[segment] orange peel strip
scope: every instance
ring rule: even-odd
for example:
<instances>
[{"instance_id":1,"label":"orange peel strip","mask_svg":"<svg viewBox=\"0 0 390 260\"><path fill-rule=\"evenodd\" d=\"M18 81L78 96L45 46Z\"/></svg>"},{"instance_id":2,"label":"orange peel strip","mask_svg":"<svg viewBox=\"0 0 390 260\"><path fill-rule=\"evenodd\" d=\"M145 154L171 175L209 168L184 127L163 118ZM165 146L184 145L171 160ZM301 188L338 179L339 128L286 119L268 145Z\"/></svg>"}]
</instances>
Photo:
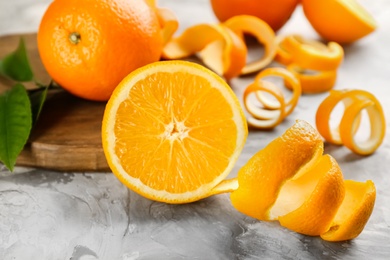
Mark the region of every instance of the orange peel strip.
<instances>
[{"instance_id":1,"label":"orange peel strip","mask_svg":"<svg viewBox=\"0 0 390 260\"><path fill-rule=\"evenodd\" d=\"M341 170L335 159L328 155L323 155L323 143L321 137L317 131L305 121L299 120L281 136L275 139L251 158L239 171L238 178L222 182L217 190L219 194L224 189L231 191L231 200L234 207L239 211L249 216L262 220L279 220L281 225L302 234L313 236L321 236L324 240L333 241L339 241L352 239L359 235L370 218L374 206L376 190L372 181L362 183L348 180L344 182Z\"/></svg>"},{"instance_id":2,"label":"orange peel strip","mask_svg":"<svg viewBox=\"0 0 390 260\"><path fill-rule=\"evenodd\" d=\"M296 77L289 71L283 68L267 68L259 73L256 77L254 83L251 84L245 89L243 97L243 102L246 109L252 117L247 119L249 125L259 129L272 129L281 123L285 117L291 114L296 105L301 94L301 89L300 84ZM293 95L287 100L286 100L281 89L276 86L273 82L265 80L263 79L270 76L282 77L293 89ZM256 105L251 101L250 96L254 92L258 101L261 103L262 107ZM269 100L263 93L267 93L273 96L275 100Z\"/></svg>"},{"instance_id":3,"label":"orange peel strip","mask_svg":"<svg viewBox=\"0 0 390 260\"><path fill-rule=\"evenodd\" d=\"M277 49L275 33L272 29L267 23L260 19L256 17L248 15L239 15L231 18L224 22L224 25L232 30L243 38L243 34L248 34L254 36L258 42L264 45L265 53L260 59L245 65L245 66L242 70L242 74L247 74L251 73L256 72L264 68L272 62L276 54Z\"/></svg>"},{"instance_id":4,"label":"orange peel strip","mask_svg":"<svg viewBox=\"0 0 390 260\"><path fill-rule=\"evenodd\" d=\"M163 50L163 58L170 59L179 59L188 57L202 51L202 50L206 48L201 56L206 64L208 66L217 73L224 76L228 79L240 74L243 66L245 65L247 52L246 46L242 39L228 28L222 25L200 24L187 28L179 37L173 38L166 44ZM206 55L208 54L213 54L210 56Z\"/></svg>"},{"instance_id":5,"label":"orange peel strip","mask_svg":"<svg viewBox=\"0 0 390 260\"><path fill-rule=\"evenodd\" d=\"M310 40L305 39L297 35L291 35L285 37L279 44L283 50L289 52L294 63L303 68L307 69L323 71L336 70L342 62L344 56L344 52L342 47L338 43L334 42L330 42L326 45L318 41Z\"/></svg>"},{"instance_id":6,"label":"orange peel strip","mask_svg":"<svg viewBox=\"0 0 390 260\"><path fill-rule=\"evenodd\" d=\"M156 8L156 13L159 20L164 46L170 40L178 28L179 27L179 23L177 18L173 12L169 9L165 8Z\"/></svg>"},{"instance_id":7,"label":"orange peel strip","mask_svg":"<svg viewBox=\"0 0 390 260\"><path fill-rule=\"evenodd\" d=\"M328 91L334 87L337 77L337 70L325 71L308 71L301 68L295 64L287 64L287 69L295 75L301 83L302 93L307 94L312 94L324 92ZM285 82L285 86L290 89L292 88L288 82Z\"/></svg>"},{"instance_id":8,"label":"orange peel strip","mask_svg":"<svg viewBox=\"0 0 390 260\"><path fill-rule=\"evenodd\" d=\"M352 239L358 236L363 230L374 208L376 197L376 189L374 184L371 180L364 182L358 182L351 180L345 180L344 184L346 192L345 197L329 229L326 233L321 234L321 238L328 241L342 241ZM352 213L350 209L354 209Z\"/></svg>"},{"instance_id":9,"label":"orange peel strip","mask_svg":"<svg viewBox=\"0 0 390 260\"><path fill-rule=\"evenodd\" d=\"M367 91L361 90L345 90L339 91L333 90L327 98L325 98L318 108L316 115L316 125L318 130L327 142L338 144L343 144L355 153L362 155L368 155L373 153L381 144L385 136L386 126L383 109L376 97ZM367 140L360 142L356 141L354 137L360 122L361 111L365 109L366 110L369 118L370 126L370 135ZM331 113L340 101L343 101L345 107L343 116L338 127L335 129L331 129L330 122Z\"/></svg>"},{"instance_id":10,"label":"orange peel strip","mask_svg":"<svg viewBox=\"0 0 390 260\"><path fill-rule=\"evenodd\" d=\"M283 93L273 83L269 82L259 82L250 84L245 90L243 95L244 105L246 109L253 117L247 118L248 125L260 129L271 129L275 127L281 123L285 117L285 109L286 105L284 99ZM269 110L265 108L267 107L262 108L255 105L251 102L249 98L251 93L256 93L259 92L266 92L270 94L275 97L280 106L280 110Z\"/></svg>"},{"instance_id":11,"label":"orange peel strip","mask_svg":"<svg viewBox=\"0 0 390 260\"><path fill-rule=\"evenodd\" d=\"M274 76L283 77L285 84L287 84L293 92L292 96L285 102L287 111L285 112L286 116L292 113L297 104L302 92L300 83L296 76L287 70L283 68L267 68L259 73L255 78L255 82L262 81L264 77ZM276 104L272 104L274 102L267 100L263 95L259 94L257 96L260 102L261 102L269 108L277 109L281 108Z\"/></svg>"}]
</instances>

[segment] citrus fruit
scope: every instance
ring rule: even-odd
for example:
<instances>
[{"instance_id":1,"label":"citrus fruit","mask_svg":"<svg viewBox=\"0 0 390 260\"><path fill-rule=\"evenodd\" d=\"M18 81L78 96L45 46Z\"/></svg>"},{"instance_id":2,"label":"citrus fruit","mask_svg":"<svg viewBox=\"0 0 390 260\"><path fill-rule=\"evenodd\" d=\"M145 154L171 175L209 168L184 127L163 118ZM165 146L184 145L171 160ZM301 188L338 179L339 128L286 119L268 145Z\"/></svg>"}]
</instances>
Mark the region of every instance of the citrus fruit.
<instances>
[{"instance_id":1,"label":"citrus fruit","mask_svg":"<svg viewBox=\"0 0 390 260\"><path fill-rule=\"evenodd\" d=\"M367 35L376 29L377 25L375 19L355 0L323 0L319 1L307 0L302 0L302 4L305 15L315 30L324 38L329 41L334 41L340 43L351 43Z\"/></svg>"},{"instance_id":2,"label":"citrus fruit","mask_svg":"<svg viewBox=\"0 0 390 260\"><path fill-rule=\"evenodd\" d=\"M275 32L282 27L289 19L296 7L300 0L210 0L212 7L214 13L219 20L223 22L230 18L234 16L241 15L250 15L255 16L263 20L270 25L270 26Z\"/></svg>"},{"instance_id":3,"label":"citrus fruit","mask_svg":"<svg viewBox=\"0 0 390 260\"><path fill-rule=\"evenodd\" d=\"M198 200L218 191L211 192L226 177L234 165L244 145L247 135L247 126L243 112L234 93L223 79L203 66L188 61L162 61L149 64L134 71L124 78L114 91L106 106L102 127L102 142L106 158L111 169L121 182L136 192L150 199L170 203L183 203Z\"/></svg>"},{"instance_id":4,"label":"citrus fruit","mask_svg":"<svg viewBox=\"0 0 390 260\"><path fill-rule=\"evenodd\" d=\"M74 95L87 99L101 101L108 100L113 90L124 77L132 71L137 68L160 59L163 41L158 18L153 8L143 0L126 1L118 0L57 0L52 2L46 11L41 21L38 32L38 48L41 59L49 75L60 85Z\"/></svg>"}]
</instances>

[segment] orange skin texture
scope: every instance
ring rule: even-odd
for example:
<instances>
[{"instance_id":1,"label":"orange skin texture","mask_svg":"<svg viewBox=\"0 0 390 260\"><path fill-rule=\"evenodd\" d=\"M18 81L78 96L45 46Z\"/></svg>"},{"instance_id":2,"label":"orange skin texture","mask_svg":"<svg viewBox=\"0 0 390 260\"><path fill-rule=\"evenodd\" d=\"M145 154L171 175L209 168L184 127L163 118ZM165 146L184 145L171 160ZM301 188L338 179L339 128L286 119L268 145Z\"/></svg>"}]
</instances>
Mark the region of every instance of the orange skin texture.
<instances>
[{"instance_id":1,"label":"orange skin texture","mask_svg":"<svg viewBox=\"0 0 390 260\"><path fill-rule=\"evenodd\" d=\"M54 0L42 18L38 33L38 47L41 59L47 71L54 81L73 94L82 98L98 101L104 101L108 100L114 89L123 78L132 71L137 68L160 59L162 48L162 37L157 16L152 8L143 0L128 1L124 0L85 0L81 1L75 0ZM69 37L73 33L78 33L80 37L79 42L73 44Z\"/></svg>"},{"instance_id":2,"label":"orange skin texture","mask_svg":"<svg viewBox=\"0 0 390 260\"><path fill-rule=\"evenodd\" d=\"M279 30L289 19L298 4L302 0L210 0L214 13L218 19L222 22L234 16L246 14L255 16L263 20L269 24L271 28L275 31Z\"/></svg>"}]
</instances>

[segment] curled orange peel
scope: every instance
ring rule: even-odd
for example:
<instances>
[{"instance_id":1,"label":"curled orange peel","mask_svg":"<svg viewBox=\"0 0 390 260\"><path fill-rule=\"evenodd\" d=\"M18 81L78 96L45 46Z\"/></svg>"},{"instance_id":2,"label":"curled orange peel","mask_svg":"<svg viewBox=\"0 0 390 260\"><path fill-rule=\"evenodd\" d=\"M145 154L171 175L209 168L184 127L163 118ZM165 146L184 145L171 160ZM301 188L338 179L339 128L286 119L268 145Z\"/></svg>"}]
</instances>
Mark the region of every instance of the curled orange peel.
<instances>
[{"instance_id":1,"label":"curled orange peel","mask_svg":"<svg viewBox=\"0 0 390 260\"><path fill-rule=\"evenodd\" d=\"M385 136L386 126L383 109L380 103L374 95L364 90L332 90L327 98L325 98L318 108L316 115L316 125L319 132L327 142L339 145L343 144L355 153L362 155L371 155L380 146ZM366 110L369 118L370 126L370 135L368 139L363 141L355 141L355 135L359 127L361 116L361 111ZM345 108L344 113L337 128L332 129L330 125L331 114L339 102L343 103Z\"/></svg>"},{"instance_id":2,"label":"curled orange peel","mask_svg":"<svg viewBox=\"0 0 390 260\"><path fill-rule=\"evenodd\" d=\"M178 20L175 15L170 9L164 8L156 8L156 13L159 20L160 25L162 34L163 42L164 45L168 43L178 28L179 24Z\"/></svg>"},{"instance_id":3,"label":"curled orange peel","mask_svg":"<svg viewBox=\"0 0 390 260\"><path fill-rule=\"evenodd\" d=\"M314 70L325 71L334 70L338 68L341 63L343 59L344 53L343 49L338 43L334 42L330 42L326 45L318 41L304 39L303 37L296 35L291 35L285 37L280 43L287 52L289 52L294 63L302 68Z\"/></svg>"},{"instance_id":4,"label":"curled orange peel","mask_svg":"<svg viewBox=\"0 0 390 260\"><path fill-rule=\"evenodd\" d=\"M246 34L248 34L256 38L258 42L264 46L264 55L259 59L250 63L246 64L242 70L242 74L247 74L251 73L256 72L264 68L272 62L276 54L277 50L276 40L275 33L271 27L267 23L260 19L254 16L246 15L241 15L237 16L234 16L223 23L226 26L242 37Z\"/></svg>"},{"instance_id":5,"label":"curled orange peel","mask_svg":"<svg viewBox=\"0 0 390 260\"><path fill-rule=\"evenodd\" d=\"M342 47L337 42L331 42L326 45L318 41L305 39L297 35L291 35L283 37L279 36L277 40L277 53L274 60L286 66L288 70L295 74L301 83L302 89L302 93L311 94L323 92L330 90L335 84L337 76L337 70L343 60L344 52Z\"/></svg>"},{"instance_id":6,"label":"curled orange peel","mask_svg":"<svg viewBox=\"0 0 390 260\"><path fill-rule=\"evenodd\" d=\"M267 146L258 152L239 170L237 178L224 181L213 189L213 194L231 191L231 200L233 205L238 211L257 219L267 221L278 220L282 226L299 233L311 236L319 236L326 241L340 241L353 239L362 232L371 215L375 202L376 193L374 183L370 180L364 183L343 179L342 171L334 158L329 155L323 155L323 144L321 136L311 125L304 121L299 120L279 137L270 142Z\"/></svg>"},{"instance_id":7,"label":"curled orange peel","mask_svg":"<svg viewBox=\"0 0 390 260\"><path fill-rule=\"evenodd\" d=\"M301 85L302 93L308 94L312 94L324 92L331 90L334 86L337 78L337 70L325 71L312 71L306 70L301 68L295 64L288 64L287 69L295 75L298 79ZM286 81L285 86L291 90L291 86Z\"/></svg>"},{"instance_id":8,"label":"curled orange peel","mask_svg":"<svg viewBox=\"0 0 390 260\"><path fill-rule=\"evenodd\" d=\"M267 68L260 72L256 77L254 83L251 84L245 89L243 97L243 102L246 109L252 117L247 118L248 124L255 128L264 129L271 129L280 124L288 115L292 113L298 102L301 92L300 84L296 77L292 73L285 69L281 68ZM290 98L287 101L282 91L273 82L265 80L265 77L282 77L286 83L292 88L293 92ZM261 106L254 104L250 98L253 93L256 95L257 99ZM267 93L275 97L272 101L263 94Z\"/></svg>"},{"instance_id":9,"label":"curled orange peel","mask_svg":"<svg viewBox=\"0 0 390 260\"><path fill-rule=\"evenodd\" d=\"M169 35L163 38L168 40L164 47L162 57L166 59L179 59L188 57L192 55L197 54L206 66L228 79L244 74L256 72L264 68L272 62L276 54L276 47L275 34L271 27L262 20L254 16L244 15L235 16L220 24L200 24L187 28L180 36L171 38L173 30L178 29L174 20L169 13L165 17L163 12L160 16L164 18L162 24L167 23L166 35ZM245 43L244 35L250 35L256 38L257 41L264 46L264 54L257 60L247 63L247 47ZM170 23L164 22L168 20Z\"/></svg>"},{"instance_id":10,"label":"curled orange peel","mask_svg":"<svg viewBox=\"0 0 390 260\"><path fill-rule=\"evenodd\" d=\"M206 64L211 69L229 79L240 74L242 69L246 62L247 49L245 44L239 36L234 33L228 28L222 25L206 24L200 24L187 28L180 36L172 38L165 46L163 50L163 58L170 59L179 59L188 57L202 51L205 51L200 56Z\"/></svg>"}]
</instances>

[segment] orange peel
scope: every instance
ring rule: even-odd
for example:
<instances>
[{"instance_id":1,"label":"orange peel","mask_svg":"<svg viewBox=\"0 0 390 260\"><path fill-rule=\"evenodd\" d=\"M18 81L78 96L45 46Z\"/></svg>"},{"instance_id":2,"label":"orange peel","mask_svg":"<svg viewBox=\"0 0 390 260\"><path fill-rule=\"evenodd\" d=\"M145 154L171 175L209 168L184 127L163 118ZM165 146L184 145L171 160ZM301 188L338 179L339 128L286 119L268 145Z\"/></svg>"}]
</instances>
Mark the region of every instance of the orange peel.
<instances>
[{"instance_id":1,"label":"orange peel","mask_svg":"<svg viewBox=\"0 0 390 260\"><path fill-rule=\"evenodd\" d=\"M317 71L305 70L294 64L289 64L286 69L293 73L298 79L301 85L302 93L309 94L314 94L324 92L331 90L334 86L337 78L337 70L325 71ZM288 82L285 82L285 86L290 89L292 88Z\"/></svg>"},{"instance_id":2,"label":"orange peel","mask_svg":"<svg viewBox=\"0 0 390 260\"><path fill-rule=\"evenodd\" d=\"M247 49L245 44L239 36L234 33L228 28L222 25L206 24L199 24L188 28L179 36L171 39L164 47L162 57L168 59L179 59L188 57L204 50L204 53L200 55L201 57L208 67L228 79L239 75L246 62Z\"/></svg>"},{"instance_id":3,"label":"orange peel","mask_svg":"<svg viewBox=\"0 0 390 260\"><path fill-rule=\"evenodd\" d=\"M337 77L337 69L340 65L343 59L344 53L343 49L337 42L330 42L326 45L318 41L305 39L303 37L296 35L291 35L283 37L279 36L277 40L277 53L274 60L288 67L286 68L293 73L298 78L301 83L302 89L302 93L311 94L329 91L335 84ZM285 87L290 87L287 83Z\"/></svg>"},{"instance_id":4,"label":"orange peel","mask_svg":"<svg viewBox=\"0 0 390 260\"><path fill-rule=\"evenodd\" d=\"M270 129L280 124L284 118L291 114L298 102L301 92L300 84L296 77L289 71L283 68L267 68L259 73L256 77L254 83L251 84L245 89L243 97L243 102L246 109L252 117L247 119L249 125L256 128L263 129ZM263 79L270 76L282 77L287 84L292 87L293 92L292 96L287 100L280 89L272 82ZM252 93L256 93L257 100L261 103L262 107L256 105L251 101L250 97ZM273 96L275 100L267 99L265 95L263 95L264 92Z\"/></svg>"},{"instance_id":5,"label":"orange peel","mask_svg":"<svg viewBox=\"0 0 390 260\"><path fill-rule=\"evenodd\" d=\"M325 98L318 108L316 115L316 125L319 132L327 142L340 145L343 144L354 152L360 155L371 155L380 146L385 136L386 126L384 114L381 104L373 94L363 90L333 90L327 98ZM369 118L370 126L370 135L368 139L363 141L356 141L355 136L360 122L360 118L362 110L366 110ZM334 129L331 129L330 122L331 114L336 106L339 102L343 102L345 109L338 127Z\"/></svg>"},{"instance_id":6,"label":"orange peel","mask_svg":"<svg viewBox=\"0 0 390 260\"><path fill-rule=\"evenodd\" d=\"M283 49L289 52L294 63L299 66L303 68L314 70L325 71L334 70L338 68L341 63L343 59L344 53L343 49L338 43L334 42L330 42L326 45L318 41L309 40L297 35L289 35L284 38L279 44L283 46Z\"/></svg>"},{"instance_id":7,"label":"orange peel","mask_svg":"<svg viewBox=\"0 0 390 260\"><path fill-rule=\"evenodd\" d=\"M251 158L239 171L237 179L226 180L215 188L214 193L221 193L224 189L231 192L231 200L234 207L239 211L249 216L265 221L278 220L282 226L299 233L312 236L321 236L323 240L334 241L350 240L358 236L363 230L371 215L374 205L376 192L374 183L370 181L363 183L350 180L344 180L342 172L335 159L329 155L323 155L323 144L322 139L318 131L305 121L299 120L282 135L275 139Z\"/></svg>"},{"instance_id":8,"label":"orange peel","mask_svg":"<svg viewBox=\"0 0 390 260\"><path fill-rule=\"evenodd\" d=\"M264 55L259 59L250 63L246 64L242 70L242 74L248 74L259 71L264 68L272 62L276 54L277 50L276 40L275 33L271 27L267 23L260 19L254 16L246 15L239 15L231 18L224 22L224 25L232 30L243 38L244 34L248 34L256 38L259 43L263 44L264 48Z\"/></svg>"}]
</instances>

